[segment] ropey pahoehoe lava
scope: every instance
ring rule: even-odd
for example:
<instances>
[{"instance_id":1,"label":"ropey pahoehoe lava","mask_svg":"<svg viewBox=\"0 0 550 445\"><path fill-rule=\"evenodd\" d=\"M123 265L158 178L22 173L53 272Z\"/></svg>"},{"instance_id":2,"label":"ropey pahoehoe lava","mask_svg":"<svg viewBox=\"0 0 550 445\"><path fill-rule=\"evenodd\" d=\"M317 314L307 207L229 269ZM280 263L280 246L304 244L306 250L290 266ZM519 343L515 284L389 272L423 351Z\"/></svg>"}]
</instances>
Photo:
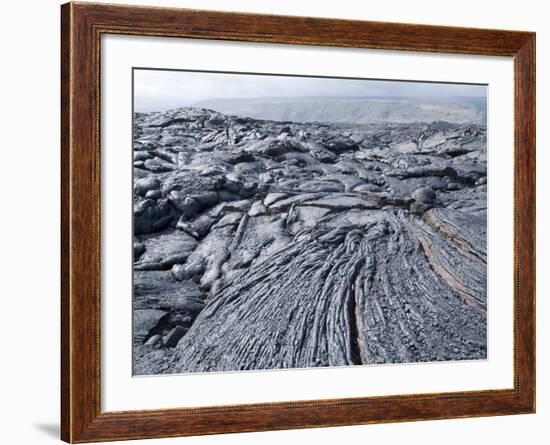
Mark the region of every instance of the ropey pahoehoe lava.
<instances>
[{"instance_id":1,"label":"ropey pahoehoe lava","mask_svg":"<svg viewBox=\"0 0 550 445\"><path fill-rule=\"evenodd\" d=\"M134 333L134 374L170 373L483 359L487 356L486 248L487 196L486 125L482 122L374 122L368 123L272 121L233 115L197 107L185 107L164 112L134 113Z\"/></svg>"}]
</instances>

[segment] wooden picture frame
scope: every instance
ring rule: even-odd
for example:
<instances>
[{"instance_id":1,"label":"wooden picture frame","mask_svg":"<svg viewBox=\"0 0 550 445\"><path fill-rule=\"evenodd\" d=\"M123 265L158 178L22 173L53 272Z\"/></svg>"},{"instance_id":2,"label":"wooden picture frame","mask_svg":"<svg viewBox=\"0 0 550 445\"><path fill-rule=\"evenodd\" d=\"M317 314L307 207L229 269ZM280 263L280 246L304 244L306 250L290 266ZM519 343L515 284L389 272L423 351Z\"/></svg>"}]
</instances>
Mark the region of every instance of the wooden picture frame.
<instances>
[{"instance_id":1,"label":"wooden picture frame","mask_svg":"<svg viewBox=\"0 0 550 445\"><path fill-rule=\"evenodd\" d=\"M535 33L523 32L281 16L83 3L67 3L61 7L61 105L61 163L61 234L61 334L61 438L70 443L314 427L529 413L535 412ZM505 56L513 57L515 76L514 313L514 389L341 399L179 409L119 412L102 412L100 401L100 136L100 39L103 34L118 34L345 47Z\"/></svg>"}]
</instances>

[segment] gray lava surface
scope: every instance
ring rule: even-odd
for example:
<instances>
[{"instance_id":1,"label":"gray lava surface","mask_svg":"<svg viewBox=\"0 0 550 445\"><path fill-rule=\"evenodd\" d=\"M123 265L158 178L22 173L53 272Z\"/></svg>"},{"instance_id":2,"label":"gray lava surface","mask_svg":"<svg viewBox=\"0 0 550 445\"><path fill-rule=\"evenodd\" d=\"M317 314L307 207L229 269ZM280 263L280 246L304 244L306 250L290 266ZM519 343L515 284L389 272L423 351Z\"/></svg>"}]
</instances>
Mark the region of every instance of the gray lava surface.
<instances>
[{"instance_id":1,"label":"gray lava surface","mask_svg":"<svg viewBox=\"0 0 550 445\"><path fill-rule=\"evenodd\" d=\"M136 113L134 117L134 375L171 373L484 359L487 353L486 250L486 125L438 122L353 124L312 122L302 123L260 120L223 114L203 108L182 108L166 112Z\"/></svg>"}]
</instances>

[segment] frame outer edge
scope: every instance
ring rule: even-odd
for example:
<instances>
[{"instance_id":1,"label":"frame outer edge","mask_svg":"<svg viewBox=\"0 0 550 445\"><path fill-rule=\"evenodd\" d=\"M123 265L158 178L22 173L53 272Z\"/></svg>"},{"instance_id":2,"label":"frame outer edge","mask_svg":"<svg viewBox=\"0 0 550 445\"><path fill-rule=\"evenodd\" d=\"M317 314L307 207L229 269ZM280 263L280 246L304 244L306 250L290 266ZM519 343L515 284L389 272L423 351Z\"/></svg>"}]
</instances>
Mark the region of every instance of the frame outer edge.
<instances>
[{"instance_id":1,"label":"frame outer edge","mask_svg":"<svg viewBox=\"0 0 550 445\"><path fill-rule=\"evenodd\" d=\"M60 133L61 153L61 181L60 185L61 197L61 273L60 277L61 297L61 353L60 432L60 439L70 443L72 434L71 391L70 385L71 379L71 355L70 341L71 337L70 320L71 315L70 302L70 253L71 249L70 242L70 150L71 128L71 52L72 48L71 29L71 13L72 7L70 3L61 5L61 45L60 49L61 55L61 71L60 75L61 87L61 129Z\"/></svg>"},{"instance_id":2,"label":"frame outer edge","mask_svg":"<svg viewBox=\"0 0 550 445\"><path fill-rule=\"evenodd\" d=\"M516 317L515 331L518 338L516 346L517 364L522 372L517 372L517 381L521 402L525 412L534 413L536 409L536 294L535 288L536 278L536 36L533 32L526 39L525 43L515 56L514 65L516 80L516 147L517 152L515 169L517 193L515 216L518 227L515 229L518 237L515 256L515 274L519 285L516 308L520 315Z\"/></svg>"},{"instance_id":3,"label":"frame outer edge","mask_svg":"<svg viewBox=\"0 0 550 445\"><path fill-rule=\"evenodd\" d=\"M91 92L92 53L93 35L89 26L90 20L88 9L81 4L68 3L61 5L61 184L61 333L61 439L70 443L81 442L94 420L100 414L99 383L99 329L95 322L99 314L98 302L99 298L99 192L98 167L99 153L95 153L95 141L90 138L94 104Z\"/></svg>"}]
</instances>

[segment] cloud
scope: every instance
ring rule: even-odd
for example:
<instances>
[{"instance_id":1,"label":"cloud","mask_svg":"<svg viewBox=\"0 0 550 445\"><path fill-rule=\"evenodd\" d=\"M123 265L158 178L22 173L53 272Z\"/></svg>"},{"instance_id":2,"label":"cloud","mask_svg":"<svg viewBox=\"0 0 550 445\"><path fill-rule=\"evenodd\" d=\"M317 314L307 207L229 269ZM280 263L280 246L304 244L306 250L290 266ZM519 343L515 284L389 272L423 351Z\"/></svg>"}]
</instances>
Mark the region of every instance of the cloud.
<instances>
[{"instance_id":1,"label":"cloud","mask_svg":"<svg viewBox=\"0 0 550 445\"><path fill-rule=\"evenodd\" d=\"M134 72L134 106L136 111L164 111L176 107L190 106L199 101L208 99L239 98L329 96L350 96L354 97L369 96L443 97L461 96L478 97L486 97L486 85L437 83L429 82L391 81L376 80L283 76L273 75L243 74L137 69Z\"/></svg>"}]
</instances>

